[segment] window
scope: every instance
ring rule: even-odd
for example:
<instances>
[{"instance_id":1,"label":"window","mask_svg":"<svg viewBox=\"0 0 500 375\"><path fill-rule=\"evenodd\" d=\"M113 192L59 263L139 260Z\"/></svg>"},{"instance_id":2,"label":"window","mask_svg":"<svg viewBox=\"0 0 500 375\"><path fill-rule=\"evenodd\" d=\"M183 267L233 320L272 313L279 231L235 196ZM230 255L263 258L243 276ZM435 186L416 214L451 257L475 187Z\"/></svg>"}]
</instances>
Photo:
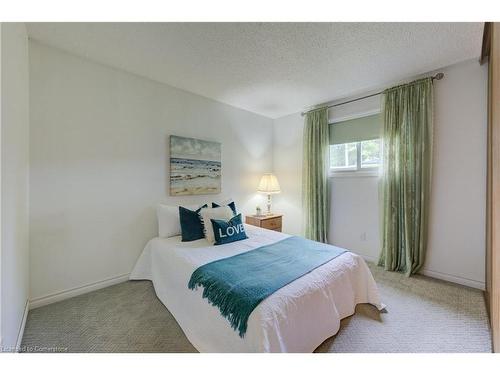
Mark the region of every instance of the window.
<instances>
[{"instance_id":1,"label":"window","mask_svg":"<svg viewBox=\"0 0 500 375\"><path fill-rule=\"evenodd\" d=\"M378 168L381 164L381 146L380 148L381 140L379 139L369 140L363 141L358 143L358 147L360 147L361 160L360 165L361 168Z\"/></svg>"},{"instance_id":2,"label":"window","mask_svg":"<svg viewBox=\"0 0 500 375\"><path fill-rule=\"evenodd\" d=\"M330 168L338 170L357 170L357 143L345 143L343 144L336 144L330 146Z\"/></svg>"},{"instance_id":3,"label":"window","mask_svg":"<svg viewBox=\"0 0 500 375\"><path fill-rule=\"evenodd\" d=\"M366 173L376 173L381 164L382 159L380 134L381 128L381 118L379 114L371 115L330 124L330 169L333 174L346 176L350 174L343 172Z\"/></svg>"},{"instance_id":4,"label":"window","mask_svg":"<svg viewBox=\"0 0 500 375\"><path fill-rule=\"evenodd\" d=\"M364 141L347 143L330 145L330 168L333 172L338 171L354 171L375 169L381 166L381 143L380 139L374 139Z\"/></svg>"}]
</instances>

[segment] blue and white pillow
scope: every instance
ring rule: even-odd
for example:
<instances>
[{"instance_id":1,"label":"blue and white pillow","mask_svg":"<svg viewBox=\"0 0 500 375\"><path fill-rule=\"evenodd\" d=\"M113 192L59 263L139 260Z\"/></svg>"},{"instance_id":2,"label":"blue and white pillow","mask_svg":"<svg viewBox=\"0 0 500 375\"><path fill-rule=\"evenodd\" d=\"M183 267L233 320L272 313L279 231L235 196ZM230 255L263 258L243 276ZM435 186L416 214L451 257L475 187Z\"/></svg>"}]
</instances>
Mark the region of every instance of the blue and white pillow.
<instances>
[{"instance_id":1,"label":"blue and white pillow","mask_svg":"<svg viewBox=\"0 0 500 375\"><path fill-rule=\"evenodd\" d=\"M248 238L245 232L244 226L242 222L241 213L232 218L227 222L223 220L211 219L211 221L213 228L215 241L215 245L219 245L233 242L246 239Z\"/></svg>"}]
</instances>

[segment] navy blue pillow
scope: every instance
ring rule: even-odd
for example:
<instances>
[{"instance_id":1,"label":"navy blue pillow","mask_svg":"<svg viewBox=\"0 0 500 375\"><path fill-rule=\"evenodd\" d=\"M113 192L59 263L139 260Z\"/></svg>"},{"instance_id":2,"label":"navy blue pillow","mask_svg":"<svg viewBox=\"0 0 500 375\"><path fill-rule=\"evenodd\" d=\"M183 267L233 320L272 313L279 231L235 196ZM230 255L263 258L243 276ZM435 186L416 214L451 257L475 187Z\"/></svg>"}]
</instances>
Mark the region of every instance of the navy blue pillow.
<instances>
[{"instance_id":1,"label":"navy blue pillow","mask_svg":"<svg viewBox=\"0 0 500 375\"><path fill-rule=\"evenodd\" d=\"M207 207L206 204L194 211L188 209L183 207L179 206L179 214L181 230L182 242L192 241L204 238L204 227L199 216L200 210Z\"/></svg>"},{"instance_id":2,"label":"navy blue pillow","mask_svg":"<svg viewBox=\"0 0 500 375\"><path fill-rule=\"evenodd\" d=\"M232 211L234 215L237 215L237 212L236 207L234 201L226 205L232 210ZM213 202L212 203L212 208L220 207L220 205Z\"/></svg>"},{"instance_id":3,"label":"navy blue pillow","mask_svg":"<svg viewBox=\"0 0 500 375\"><path fill-rule=\"evenodd\" d=\"M245 232L244 226L241 218L241 214L238 214L231 219L227 222L223 220L211 219L212 224L214 232L215 245L219 245L233 242L241 240L248 238Z\"/></svg>"}]
</instances>

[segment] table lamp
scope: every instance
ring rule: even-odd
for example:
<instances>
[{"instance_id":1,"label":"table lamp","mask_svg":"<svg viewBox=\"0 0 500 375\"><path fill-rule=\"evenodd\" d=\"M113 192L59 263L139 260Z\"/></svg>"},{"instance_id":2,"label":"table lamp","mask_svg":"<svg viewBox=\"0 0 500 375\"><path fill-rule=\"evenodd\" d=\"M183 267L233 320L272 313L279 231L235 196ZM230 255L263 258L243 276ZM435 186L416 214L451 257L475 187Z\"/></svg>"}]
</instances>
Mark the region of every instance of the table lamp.
<instances>
[{"instance_id":1,"label":"table lamp","mask_svg":"<svg viewBox=\"0 0 500 375\"><path fill-rule=\"evenodd\" d=\"M280 193L280 186L276 176L271 173L265 173L262 177L259 184L257 192L267 194L268 198L267 205L267 211L266 215L272 215L271 210L271 194L276 194Z\"/></svg>"}]
</instances>

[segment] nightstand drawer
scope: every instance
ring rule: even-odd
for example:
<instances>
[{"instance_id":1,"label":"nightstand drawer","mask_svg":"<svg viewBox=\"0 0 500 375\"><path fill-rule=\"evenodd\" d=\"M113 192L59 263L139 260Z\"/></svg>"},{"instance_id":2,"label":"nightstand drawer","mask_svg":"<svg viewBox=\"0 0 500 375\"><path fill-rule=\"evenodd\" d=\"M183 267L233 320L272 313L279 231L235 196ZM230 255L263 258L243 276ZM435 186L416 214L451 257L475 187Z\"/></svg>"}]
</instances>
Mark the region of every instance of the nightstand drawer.
<instances>
[{"instance_id":1,"label":"nightstand drawer","mask_svg":"<svg viewBox=\"0 0 500 375\"><path fill-rule=\"evenodd\" d=\"M262 220L261 225L262 228L274 230L281 230L282 222L282 218L280 217L275 217L277 218L273 218Z\"/></svg>"},{"instance_id":2,"label":"nightstand drawer","mask_svg":"<svg viewBox=\"0 0 500 375\"><path fill-rule=\"evenodd\" d=\"M271 216L263 216L265 215L260 216L252 215L246 216L246 223L252 225L263 228L267 229L282 232L282 215L275 214Z\"/></svg>"}]
</instances>

